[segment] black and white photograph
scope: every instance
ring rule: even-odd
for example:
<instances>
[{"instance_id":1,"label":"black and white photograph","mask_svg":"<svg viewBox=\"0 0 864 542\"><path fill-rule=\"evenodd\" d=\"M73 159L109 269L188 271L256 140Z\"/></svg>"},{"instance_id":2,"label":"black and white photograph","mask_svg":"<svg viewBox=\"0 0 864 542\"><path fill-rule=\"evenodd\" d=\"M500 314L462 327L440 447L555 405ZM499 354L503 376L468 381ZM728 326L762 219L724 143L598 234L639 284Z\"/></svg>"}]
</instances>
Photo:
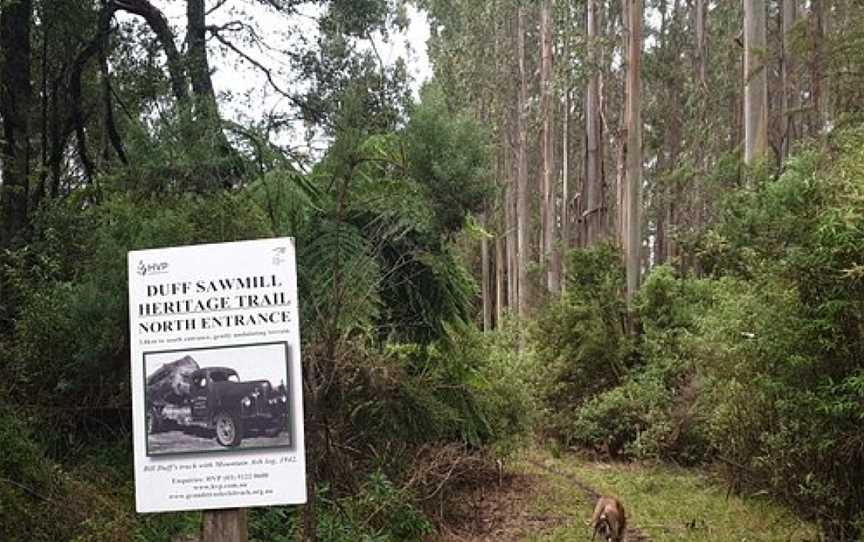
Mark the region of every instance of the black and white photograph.
<instances>
[{"instance_id":1,"label":"black and white photograph","mask_svg":"<svg viewBox=\"0 0 864 542\"><path fill-rule=\"evenodd\" d=\"M277 342L210 348L149 352L143 354L144 369L147 448L147 456L269 448L293 448L289 376L290 350L287 342Z\"/></svg>"}]
</instances>

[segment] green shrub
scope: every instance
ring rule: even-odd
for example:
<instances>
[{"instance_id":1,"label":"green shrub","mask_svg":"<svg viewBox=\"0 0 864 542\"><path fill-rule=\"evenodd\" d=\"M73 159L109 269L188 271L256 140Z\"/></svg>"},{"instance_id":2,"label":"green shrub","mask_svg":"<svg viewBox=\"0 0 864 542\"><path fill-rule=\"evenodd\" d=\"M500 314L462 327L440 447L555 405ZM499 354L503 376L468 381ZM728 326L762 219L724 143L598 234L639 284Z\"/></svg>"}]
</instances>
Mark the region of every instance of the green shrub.
<instances>
[{"instance_id":1,"label":"green shrub","mask_svg":"<svg viewBox=\"0 0 864 542\"><path fill-rule=\"evenodd\" d=\"M470 384L478 398L479 405L489 423L492 438L490 443L498 454L506 455L524 445L530 438L542 407L538 399L537 377L538 369L535 355L528 349L519 350L520 330L517 320L502 321L493 332L482 333L473 327L473 334L482 338L483 346L479 367Z\"/></svg>"},{"instance_id":2,"label":"green shrub","mask_svg":"<svg viewBox=\"0 0 864 542\"><path fill-rule=\"evenodd\" d=\"M829 373L837 371L837 360L826 356L822 350L822 323L809 317L795 286L774 277L758 281L743 281L728 279L721 281L716 304L700 321L700 338L694 343L705 385L700 407L706 415L706 429L713 446L721 456L748 468L742 475L753 486L766 487L817 519L831 536L849 536L849 522L860 512L863 457L861 450L861 391L850 384L861 370L835 383Z\"/></svg>"},{"instance_id":3,"label":"green shrub","mask_svg":"<svg viewBox=\"0 0 864 542\"><path fill-rule=\"evenodd\" d=\"M621 295L624 277L618 253L609 246L602 246L596 249L571 251L567 284L567 294L562 300L549 303L538 315L530 330L529 341L540 368L538 380L545 408L548 414L546 423L548 431L566 441L576 412L596 395L612 388L623 380L633 362L632 340L624 333L625 306Z\"/></svg>"},{"instance_id":4,"label":"green shrub","mask_svg":"<svg viewBox=\"0 0 864 542\"><path fill-rule=\"evenodd\" d=\"M131 506L130 484L113 484L94 471L68 472L47 458L42 447L36 442L26 425L9 414L0 414L0 529L0 539L5 541L52 542L60 540L70 540L78 542L120 542L129 539L135 527Z\"/></svg>"}]
</instances>

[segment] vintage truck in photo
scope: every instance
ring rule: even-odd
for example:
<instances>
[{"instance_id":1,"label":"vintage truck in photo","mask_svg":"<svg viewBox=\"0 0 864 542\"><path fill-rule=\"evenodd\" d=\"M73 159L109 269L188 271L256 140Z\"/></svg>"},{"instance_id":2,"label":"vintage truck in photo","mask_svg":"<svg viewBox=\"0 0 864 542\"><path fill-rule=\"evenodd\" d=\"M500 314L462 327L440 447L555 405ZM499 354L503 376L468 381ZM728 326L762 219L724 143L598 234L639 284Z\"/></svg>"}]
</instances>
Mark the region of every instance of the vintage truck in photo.
<instances>
[{"instance_id":1,"label":"vintage truck in photo","mask_svg":"<svg viewBox=\"0 0 864 542\"><path fill-rule=\"evenodd\" d=\"M274 438L287 428L288 398L284 383L274 387L268 380L241 381L237 371L228 367L200 367L192 357L186 356L178 360L164 365L147 377L146 390L146 427L148 435L172 429L197 429L215 433L215 439L221 445L227 447L238 446L246 434L254 433Z\"/></svg>"}]
</instances>

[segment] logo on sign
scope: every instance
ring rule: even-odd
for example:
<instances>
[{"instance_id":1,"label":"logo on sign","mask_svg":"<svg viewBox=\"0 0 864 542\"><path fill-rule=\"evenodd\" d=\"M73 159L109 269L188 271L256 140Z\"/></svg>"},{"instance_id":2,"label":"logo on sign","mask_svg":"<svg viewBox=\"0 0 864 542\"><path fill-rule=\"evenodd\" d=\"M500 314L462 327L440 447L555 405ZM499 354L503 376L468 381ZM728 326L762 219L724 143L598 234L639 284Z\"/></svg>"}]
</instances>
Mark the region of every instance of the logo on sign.
<instances>
[{"instance_id":1,"label":"logo on sign","mask_svg":"<svg viewBox=\"0 0 864 542\"><path fill-rule=\"evenodd\" d=\"M277 266L281 265L282 263L286 261L283 257L286 253L288 247L277 247L273 249L274 255L272 261L273 264Z\"/></svg>"},{"instance_id":2,"label":"logo on sign","mask_svg":"<svg viewBox=\"0 0 864 542\"><path fill-rule=\"evenodd\" d=\"M148 275L159 274L166 273L168 268L168 262L148 263L142 262L144 261L139 261L137 268L137 273L143 276Z\"/></svg>"}]
</instances>

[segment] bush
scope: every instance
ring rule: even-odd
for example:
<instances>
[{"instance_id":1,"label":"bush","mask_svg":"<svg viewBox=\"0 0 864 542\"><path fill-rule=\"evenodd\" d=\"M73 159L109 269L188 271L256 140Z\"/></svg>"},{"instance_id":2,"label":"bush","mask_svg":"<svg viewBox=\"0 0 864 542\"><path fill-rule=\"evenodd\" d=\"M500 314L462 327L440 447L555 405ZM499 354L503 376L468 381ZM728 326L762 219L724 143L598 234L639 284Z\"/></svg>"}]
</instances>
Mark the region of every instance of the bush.
<instances>
[{"instance_id":1,"label":"bush","mask_svg":"<svg viewBox=\"0 0 864 542\"><path fill-rule=\"evenodd\" d=\"M552 302L540 312L530 330L529 342L541 368L538 381L547 415L546 429L566 443L570 438L569 433L578 410L596 395L612 388L623 380L634 361L632 343L624 331L625 306L621 296L624 276L618 253L608 245L594 249L573 251L570 255L567 295L560 301Z\"/></svg>"},{"instance_id":2,"label":"bush","mask_svg":"<svg viewBox=\"0 0 864 542\"><path fill-rule=\"evenodd\" d=\"M716 306L703 317L700 323L700 340L695 350L705 382L701 408L706 414L706 428L713 446L722 457L747 468L735 476L756 487L766 487L818 520L828 533L839 538L851 535L850 522L859 514L862 501L863 434L860 429L862 394L851 382L861 374L861 368L835 384L829 373L836 371L837 360L826 356L822 350L822 323L809 317L795 286L773 278L750 282L727 279L721 281Z\"/></svg>"},{"instance_id":3,"label":"bush","mask_svg":"<svg viewBox=\"0 0 864 542\"><path fill-rule=\"evenodd\" d=\"M827 149L807 150L788 162L782 175L775 180L763 179L730 199L706 249L710 271L716 276L716 300L698 319L697 331L688 343L703 382L699 408L705 415L705 427L713 446L724 459L744 467L733 474L737 481L768 489L796 505L803 513L816 518L831 539L849 540L859 536L864 502L864 451L861 424L864 399L860 385L864 352L864 284L859 251L864 242L864 127L832 132Z\"/></svg>"},{"instance_id":4,"label":"bush","mask_svg":"<svg viewBox=\"0 0 864 542\"><path fill-rule=\"evenodd\" d=\"M134 527L134 519L131 513L131 492L120 490L91 473L69 473L49 460L24 424L7 414L0 414L0 486L0 539L7 541L21 541L52 542L58 540L72 540L78 542L127 540Z\"/></svg>"}]
</instances>

